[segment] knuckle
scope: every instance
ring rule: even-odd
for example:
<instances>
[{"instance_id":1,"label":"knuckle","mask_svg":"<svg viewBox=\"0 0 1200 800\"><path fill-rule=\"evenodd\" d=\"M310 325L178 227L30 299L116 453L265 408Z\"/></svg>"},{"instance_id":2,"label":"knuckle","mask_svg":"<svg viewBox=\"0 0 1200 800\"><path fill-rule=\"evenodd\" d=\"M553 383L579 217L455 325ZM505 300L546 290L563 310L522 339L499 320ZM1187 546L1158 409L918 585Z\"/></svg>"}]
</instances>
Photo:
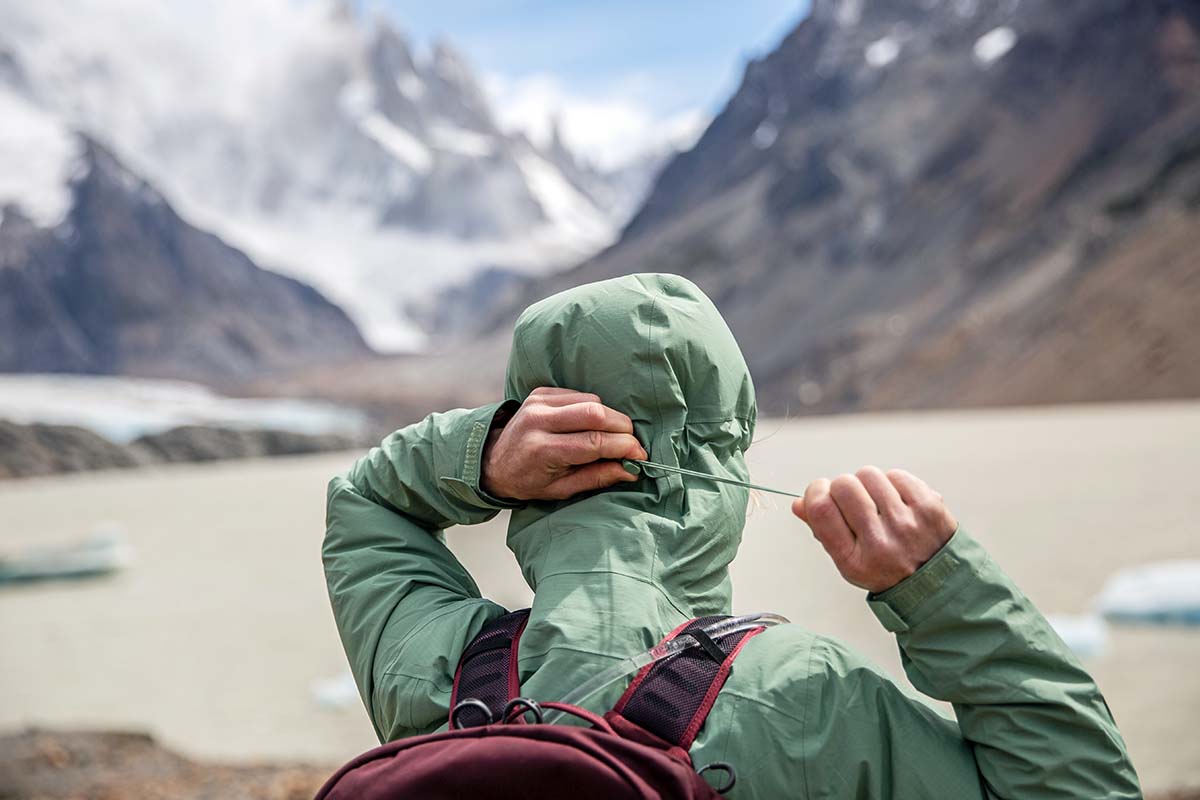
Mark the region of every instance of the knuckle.
<instances>
[{"instance_id":1,"label":"knuckle","mask_svg":"<svg viewBox=\"0 0 1200 800\"><path fill-rule=\"evenodd\" d=\"M594 450L598 450L601 449L605 441L605 436L603 432L595 430L585 432L585 440L588 447Z\"/></svg>"},{"instance_id":2,"label":"knuckle","mask_svg":"<svg viewBox=\"0 0 1200 800\"><path fill-rule=\"evenodd\" d=\"M548 417L549 411L549 407L539 402L527 406L522 409L522 415L527 423L536 426L543 424Z\"/></svg>"},{"instance_id":3,"label":"knuckle","mask_svg":"<svg viewBox=\"0 0 1200 800\"><path fill-rule=\"evenodd\" d=\"M888 470L885 474L888 479L892 481L904 480L907 474L904 470L894 468Z\"/></svg>"},{"instance_id":4,"label":"knuckle","mask_svg":"<svg viewBox=\"0 0 1200 800\"><path fill-rule=\"evenodd\" d=\"M807 511L813 520L819 522L827 522L831 520L833 514L837 513L833 502L827 494L807 504Z\"/></svg>"},{"instance_id":5,"label":"knuckle","mask_svg":"<svg viewBox=\"0 0 1200 800\"><path fill-rule=\"evenodd\" d=\"M849 474L843 474L836 477L831 483L831 492L839 493L843 493L853 489L854 485L857 481L857 478Z\"/></svg>"},{"instance_id":6,"label":"knuckle","mask_svg":"<svg viewBox=\"0 0 1200 800\"><path fill-rule=\"evenodd\" d=\"M598 427L604 423L606 418L606 414L604 408L599 402L591 401L583 404L582 414L584 423L592 427Z\"/></svg>"}]
</instances>

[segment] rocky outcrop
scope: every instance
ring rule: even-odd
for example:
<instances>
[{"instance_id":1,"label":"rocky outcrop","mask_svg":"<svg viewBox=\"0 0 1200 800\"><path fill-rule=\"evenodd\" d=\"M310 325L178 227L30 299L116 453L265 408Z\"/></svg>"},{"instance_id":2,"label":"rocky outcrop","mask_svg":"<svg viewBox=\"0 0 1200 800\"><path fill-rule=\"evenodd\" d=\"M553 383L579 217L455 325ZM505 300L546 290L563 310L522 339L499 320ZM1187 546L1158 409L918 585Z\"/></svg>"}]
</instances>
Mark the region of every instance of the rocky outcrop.
<instances>
[{"instance_id":1,"label":"rocky outcrop","mask_svg":"<svg viewBox=\"0 0 1200 800\"><path fill-rule=\"evenodd\" d=\"M181 426L159 433L145 435L126 445L113 442L83 427L39 424L26 425L0 420L0 479L29 477L94 470L120 469L170 463L294 455L351 449L365 446L366 439L336 434L309 434L277 430L215 428L200 426Z\"/></svg>"},{"instance_id":2,"label":"rocky outcrop","mask_svg":"<svg viewBox=\"0 0 1200 800\"><path fill-rule=\"evenodd\" d=\"M24 425L0 420L0 479L104 469L136 467L149 462L148 457L141 451L117 444L85 428L42 424Z\"/></svg>"}]
</instances>

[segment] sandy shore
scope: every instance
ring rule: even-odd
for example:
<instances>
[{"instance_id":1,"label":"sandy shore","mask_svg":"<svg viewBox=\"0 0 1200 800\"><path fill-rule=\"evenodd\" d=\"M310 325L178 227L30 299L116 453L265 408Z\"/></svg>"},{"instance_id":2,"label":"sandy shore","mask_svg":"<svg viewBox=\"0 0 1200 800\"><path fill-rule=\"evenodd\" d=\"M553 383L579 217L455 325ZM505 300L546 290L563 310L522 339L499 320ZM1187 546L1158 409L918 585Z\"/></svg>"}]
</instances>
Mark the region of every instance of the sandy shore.
<instances>
[{"instance_id":1,"label":"sandy shore","mask_svg":"<svg viewBox=\"0 0 1200 800\"><path fill-rule=\"evenodd\" d=\"M77 539L99 523L117 523L137 553L133 567L115 578L85 583L20 587L0 593L0 730L15 731L29 725L91 730L144 730L189 757L237 764L267 760L334 764L375 743L361 709L328 710L312 701L311 681L339 674L345 668L325 596L319 561L325 481L353 457L343 454L8 482L0 486L0 548ZM756 481L786 488L867 463L906 466L943 491L956 513L1046 612L1084 613L1107 576L1122 566L1167 558L1200 557L1195 476L1200 474L1200 403L763 421L751 460ZM1193 732L1200 705L1200 630L1114 627L1108 652L1088 662L1114 711L1148 791L1200 785L1200 739ZM768 499L753 511L734 572L737 610L775 610L819 632L840 636L901 678L894 643L870 615L859 592L841 584L820 549L780 502ZM503 543L503 519L452 533L451 543L489 596L515 608L529 596Z\"/></svg>"}]
</instances>

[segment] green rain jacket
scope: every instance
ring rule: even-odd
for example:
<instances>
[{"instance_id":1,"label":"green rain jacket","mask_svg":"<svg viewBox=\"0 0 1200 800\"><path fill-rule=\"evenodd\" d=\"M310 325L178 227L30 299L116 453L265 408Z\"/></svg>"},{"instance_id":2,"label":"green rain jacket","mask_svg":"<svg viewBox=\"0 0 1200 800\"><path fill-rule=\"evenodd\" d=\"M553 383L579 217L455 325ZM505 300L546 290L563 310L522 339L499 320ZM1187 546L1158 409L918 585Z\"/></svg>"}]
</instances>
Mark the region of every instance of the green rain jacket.
<instances>
[{"instance_id":1,"label":"green rain jacket","mask_svg":"<svg viewBox=\"0 0 1200 800\"><path fill-rule=\"evenodd\" d=\"M745 489L679 477L648 478L566 501L506 504L480 489L481 451L499 405L439 413L393 434L329 485L324 564L334 614L361 696L381 742L445 729L455 667L464 648L487 622L506 610L481 596L473 579L443 542L442 529L487 521L503 508L512 508L507 541L536 597L518 654L522 695L555 700L619 658L643 651L690 617L731 613L730 564L740 543L748 497ZM1124 743L1097 686L1030 602L965 531L961 531L910 579L867 601L885 628L896 636L907 675L921 692L954 705L956 722L906 695L894 682L843 644L794 624L773 627L746 645L690 753L697 767L716 761L733 763L739 775L734 798L1136 798L1141 794ZM752 383L740 350L715 307L692 283L672 275L638 275L577 287L531 306L517 322L505 385L509 410L539 385L595 392L609 405L629 415L652 460L743 479L757 412ZM609 709L625 687L619 684L587 704L597 712Z\"/></svg>"}]
</instances>

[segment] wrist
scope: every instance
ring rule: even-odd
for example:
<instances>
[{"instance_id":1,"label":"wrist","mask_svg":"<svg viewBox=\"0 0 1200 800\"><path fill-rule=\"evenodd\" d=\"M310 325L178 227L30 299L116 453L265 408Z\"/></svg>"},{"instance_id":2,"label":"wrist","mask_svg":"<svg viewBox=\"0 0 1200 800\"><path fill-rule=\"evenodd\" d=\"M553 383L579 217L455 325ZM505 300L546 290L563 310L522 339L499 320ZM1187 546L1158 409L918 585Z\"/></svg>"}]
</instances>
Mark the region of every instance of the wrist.
<instances>
[{"instance_id":1,"label":"wrist","mask_svg":"<svg viewBox=\"0 0 1200 800\"><path fill-rule=\"evenodd\" d=\"M502 427L494 427L488 433L485 441L481 463L480 488L489 495L498 499L503 499L507 497L503 484L496 481L497 473L496 465L493 463L495 451L495 444L502 432Z\"/></svg>"}]
</instances>

